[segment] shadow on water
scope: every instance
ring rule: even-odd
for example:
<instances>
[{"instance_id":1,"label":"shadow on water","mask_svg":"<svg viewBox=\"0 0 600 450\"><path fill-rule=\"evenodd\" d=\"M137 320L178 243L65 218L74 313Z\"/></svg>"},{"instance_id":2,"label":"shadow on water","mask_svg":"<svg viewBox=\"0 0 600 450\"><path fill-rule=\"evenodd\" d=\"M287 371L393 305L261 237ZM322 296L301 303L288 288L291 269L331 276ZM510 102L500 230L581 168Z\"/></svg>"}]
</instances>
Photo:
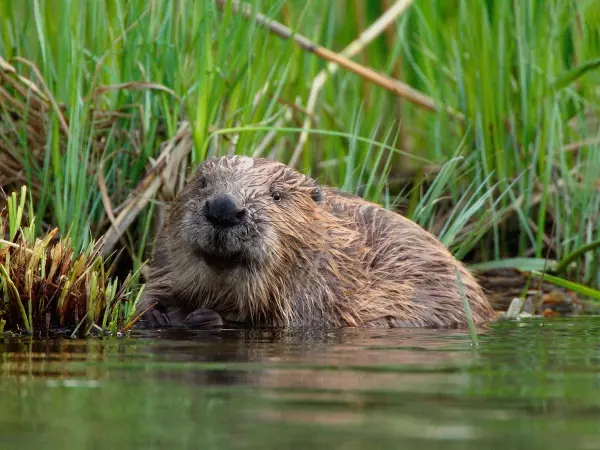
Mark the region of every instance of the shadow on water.
<instances>
[{"instance_id":1,"label":"shadow on water","mask_svg":"<svg viewBox=\"0 0 600 450\"><path fill-rule=\"evenodd\" d=\"M342 448L461 448L600 448L600 322L596 318L539 320L495 324L479 336L479 348L473 348L466 332L410 329L384 330L347 329L337 330L306 330L136 331L130 337L81 340L0 340L0 448L210 448L278 448L282 446Z\"/></svg>"}]
</instances>

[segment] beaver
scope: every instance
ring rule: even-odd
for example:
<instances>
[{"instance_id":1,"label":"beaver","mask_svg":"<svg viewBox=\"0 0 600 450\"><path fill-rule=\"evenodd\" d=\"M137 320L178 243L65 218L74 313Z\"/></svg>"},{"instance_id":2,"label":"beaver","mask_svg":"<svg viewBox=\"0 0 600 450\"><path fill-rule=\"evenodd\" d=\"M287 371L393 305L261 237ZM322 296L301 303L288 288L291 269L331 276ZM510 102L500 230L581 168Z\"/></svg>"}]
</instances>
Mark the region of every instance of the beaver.
<instances>
[{"instance_id":1,"label":"beaver","mask_svg":"<svg viewBox=\"0 0 600 450\"><path fill-rule=\"evenodd\" d=\"M462 295L468 299L474 324L483 324L494 318L495 314L481 287L463 264L454 257L436 237L402 215L359 197L331 187L319 185L314 179L279 162L268 159L232 155L205 159L170 205L167 217L155 239L144 291L136 307L147 327L181 326L210 327L231 324L256 327L460 327L468 324ZM462 282L462 289L457 281L457 270Z\"/></svg>"}]
</instances>

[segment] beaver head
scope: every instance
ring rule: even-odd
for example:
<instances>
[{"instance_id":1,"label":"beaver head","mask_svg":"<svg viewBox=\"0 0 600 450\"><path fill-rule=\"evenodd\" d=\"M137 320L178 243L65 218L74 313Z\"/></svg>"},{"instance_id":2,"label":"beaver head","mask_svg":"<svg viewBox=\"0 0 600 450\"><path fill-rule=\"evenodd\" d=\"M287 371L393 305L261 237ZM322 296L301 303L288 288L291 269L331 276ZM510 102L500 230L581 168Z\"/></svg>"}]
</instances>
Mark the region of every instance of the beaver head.
<instances>
[{"instance_id":1,"label":"beaver head","mask_svg":"<svg viewBox=\"0 0 600 450\"><path fill-rule=\"evenodd\" d=\"M208 158L197 170L181 195L183 216L178 222L180 236L197 258L205 262L213 271L222 272L229 270L249 268L256 270L266 264L275 264L296 247L306 247L306 233L318 215L316 206L323 201L322 191L316 181L278 162L264 159L256 159L240 156L225 156L220 158Z\"/></svg>"}]
</instances>

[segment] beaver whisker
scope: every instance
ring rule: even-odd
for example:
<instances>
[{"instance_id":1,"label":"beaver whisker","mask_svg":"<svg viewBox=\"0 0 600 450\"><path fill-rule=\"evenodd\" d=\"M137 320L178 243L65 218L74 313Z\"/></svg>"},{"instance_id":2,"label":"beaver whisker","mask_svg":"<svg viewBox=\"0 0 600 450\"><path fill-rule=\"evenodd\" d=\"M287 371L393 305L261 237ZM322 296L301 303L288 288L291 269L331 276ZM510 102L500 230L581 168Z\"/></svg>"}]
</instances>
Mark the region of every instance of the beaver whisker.
<instances>
[{"instance_id":1,"label":"beaver whisker","mask_svg":"<svg viewBox=\"0 0 600 450\"><path fill-rule=\"evenodd\" d=\"M258 224L274 224L285 223L285 221L282 221L270 219L257 218L253 221Z\"/></svg>"},{"instance_id":2,"label":"beaver whisker","mask_svg":"<svg viewBox=\"0 0 600 450\"><path fill-rule=\"evenodd\" d=\"M268 208L274 206L270 204L265 204L263 207L255 209L250 212L253 214L255 214Z\"/></svg>"}]
</instances>

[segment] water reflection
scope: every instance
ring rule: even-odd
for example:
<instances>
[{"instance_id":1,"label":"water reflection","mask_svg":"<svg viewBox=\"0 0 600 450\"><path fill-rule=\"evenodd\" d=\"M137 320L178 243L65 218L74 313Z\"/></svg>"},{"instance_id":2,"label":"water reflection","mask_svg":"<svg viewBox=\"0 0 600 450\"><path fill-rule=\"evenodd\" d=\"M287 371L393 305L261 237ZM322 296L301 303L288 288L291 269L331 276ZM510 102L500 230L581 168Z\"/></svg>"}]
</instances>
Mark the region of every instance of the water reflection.
<instances>
[{"instance_id":1,"label":"water reflection","mask_svg":"<svg viewBox=\"0 0 600 450\"><path fill-rule=\"evenodd\" d=\"M146 378L166 379L205 385L248 385L266 387L309 387L319 389L360 389L392 387L398 376L412 378L416 382L423 378L423 373L443 375L472 361L472 353L463 351L471 346L464 332L457 331L438 333L428 330L231 330L209 331L166 330L158 332L137 331L127 338L112 338L81 340L62 339L50 340L0 340L0 373L4 376L48 378L90 377L95 378L137 376L138 371L143 371Z\"/></svg>"},{"instance_id":2,"label":"water reflection","mask_svg":"<svg viewBox=\"0 0 600 450\"><path fill-rule=\"evenodd\" d=\"M600 432L596 422L600 407L600 327L593 318L498 324L479 336L480 347L474 348L463 330L249 330L136 332L129 337L81 340L0 340L0 394L4 408L0 409L0 448L81 448L119 445L128 448L267 448L323 446L342 448L417 446L431 449L450 445L454 448L537 448L600 448Z\"/></svg>"}]
</instances>

